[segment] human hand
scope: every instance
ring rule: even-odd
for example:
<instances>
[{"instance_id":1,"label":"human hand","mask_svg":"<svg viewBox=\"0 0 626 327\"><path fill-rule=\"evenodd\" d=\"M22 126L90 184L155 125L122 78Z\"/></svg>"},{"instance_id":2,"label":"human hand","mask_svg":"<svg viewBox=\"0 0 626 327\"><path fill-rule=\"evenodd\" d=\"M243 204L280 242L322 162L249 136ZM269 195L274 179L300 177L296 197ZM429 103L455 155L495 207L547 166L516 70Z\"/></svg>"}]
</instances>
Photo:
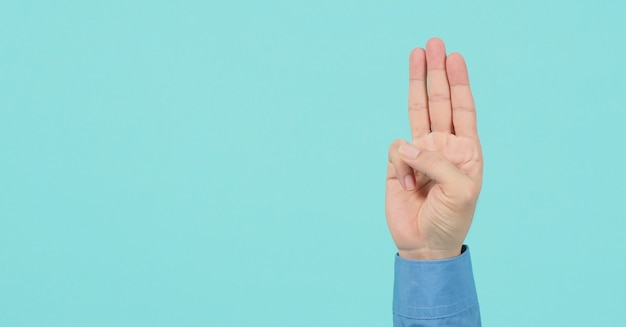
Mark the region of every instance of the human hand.
<instances>
[{"instance_id":1,"label":"human hand","mask_svg":"<svg viewBox=\"0 0 626 327\"><path fill-rule=\"evenodd\" d=\"M416 260L432 260L450 258L459 255L471 223L482 184L483 166L482 152L477 132L476 114L467 71L463 57L457 53L452 53L446 58L445 46L440 39L434 38L427 42L426 49L417 48L412 51L410 56L408 104L412 143L396 139L390 146L387 172L385 209L388 227L401 257Z\"/></svg>"}]
</instances>

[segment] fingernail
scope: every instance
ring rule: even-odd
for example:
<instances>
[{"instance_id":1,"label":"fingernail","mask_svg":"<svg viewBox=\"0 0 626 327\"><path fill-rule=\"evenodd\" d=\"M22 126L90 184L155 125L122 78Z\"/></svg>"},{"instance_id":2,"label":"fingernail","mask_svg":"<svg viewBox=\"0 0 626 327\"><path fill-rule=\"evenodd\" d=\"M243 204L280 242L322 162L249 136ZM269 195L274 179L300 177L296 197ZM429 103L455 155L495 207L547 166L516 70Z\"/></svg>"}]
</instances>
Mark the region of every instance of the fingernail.
<instances>
[{"instance_id":1,"label":"fingernail","mask_svg":"<svg viewBox=\"0 0 626 327\"><path fill-rule=\"evenodd\" d=\"M414 190L415 186L415 183L413 178L411 175L407 175L406 177L405 175L405 186L408 191Z\"/></svg>"},{"instance_id":2,"label":"fingernail","mask_svg":"<svg viewBox=\"0 0 626 327\"><path fill-rule=\"evenodd\" d=\"M399 151L401 155L408 159L415 159L419 153L420 152L418 148L412 145L408 144L403 144L405 145L400 146Z\"/></svg>"}]
</instances>

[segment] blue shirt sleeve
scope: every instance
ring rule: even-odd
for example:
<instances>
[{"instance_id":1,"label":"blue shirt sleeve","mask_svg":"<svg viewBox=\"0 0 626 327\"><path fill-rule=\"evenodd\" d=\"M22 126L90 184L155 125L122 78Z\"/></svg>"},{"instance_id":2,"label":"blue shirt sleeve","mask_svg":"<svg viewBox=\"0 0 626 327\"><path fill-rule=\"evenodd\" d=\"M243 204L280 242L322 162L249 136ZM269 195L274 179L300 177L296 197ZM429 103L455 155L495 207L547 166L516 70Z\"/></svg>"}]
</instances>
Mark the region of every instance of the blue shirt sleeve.
<instances>
[{"instance_id":1,"label":"blue shirt sleeve","mask_svg":"<svg viewBox=\"0 0 626 327\"><path fill-rule=\"evenodd\" d=\"M394 327L438 327L442 326L469 327L481 327L481 322L478 302L472 270L469 249L465 244L460 255L451 259L422 261L405 259L396 255L395 262L395 272L393 310Z\"/></svg>"}]
</instances>

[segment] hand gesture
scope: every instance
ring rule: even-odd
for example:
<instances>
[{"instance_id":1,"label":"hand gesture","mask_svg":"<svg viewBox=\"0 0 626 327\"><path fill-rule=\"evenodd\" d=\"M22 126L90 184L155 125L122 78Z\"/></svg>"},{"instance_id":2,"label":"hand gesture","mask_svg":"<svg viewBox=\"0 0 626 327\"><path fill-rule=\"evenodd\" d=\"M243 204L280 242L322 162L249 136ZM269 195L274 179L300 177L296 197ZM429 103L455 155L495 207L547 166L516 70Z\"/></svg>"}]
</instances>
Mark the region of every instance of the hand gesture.
<instances>
[{"instance_id":1,"label":"hand gesture","mask_svg":"<svg viewBox=\"0 0 626 327\"><path fill-rule=\"evenodd\" d=\"M385 211L388 226L401 257L418 260L431 260L449 258L459 255L472 220L482 183L483 165L482 153L477 132L476 113L465 62L461 54L453 53L446 57L445 46L440 39L435 38L428 41L425 49L417 48L412 51L410 56L408 105L412 142L397 140L392 143L389 150L389 162L387 170Z\"/></svg>"}]
</instances>

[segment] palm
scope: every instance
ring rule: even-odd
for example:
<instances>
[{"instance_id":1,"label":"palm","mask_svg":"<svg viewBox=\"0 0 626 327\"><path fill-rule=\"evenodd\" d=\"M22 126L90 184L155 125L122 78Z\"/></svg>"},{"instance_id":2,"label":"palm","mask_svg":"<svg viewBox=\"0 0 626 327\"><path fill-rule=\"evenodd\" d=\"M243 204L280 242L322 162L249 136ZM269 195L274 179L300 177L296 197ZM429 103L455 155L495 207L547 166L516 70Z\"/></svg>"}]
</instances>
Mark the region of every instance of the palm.
<instances>
[{"instance_id":1,"label":"palm","mask_svg":"<svg viewBox=\"0 0 626 327\"><path fill-rule=\"evenodd\" d=\"M460 224L450 221L455 219L458 214L454 214L459 208L455 208L453 203L448 199L440 186L423 174L416 172L416 190L411 192L405 190L398 181L391 163L388 168L388 178L386 184L386 215L395 222L389 226L395 241L400 249L409 249L432 245L426 243L443 241L428 238L429 235L445 235L450 233L457 234L458 230L442 230L447 227L467 230L471 221L472 212L468 212L469 219ZM482 158L479 146L472 139L444 133L433 132L414 140L414 144L422 148L441 153L457 167L469 176L479 177L482 171Z\"/></svg>"},{"instance_id":2,"label":"palm","mask_svg":"<svg viewBox=\"0 0 626 327\"><path fill-rule=\"evenodd\" d=\"M471 224L477 198L482 182L483 163L480 144L476 130L476 117L464 61L459 54L451 55L446 59L444 45L439 39L429 40L426 51L417 48L411 55L409 95L409 117L413 139L412 144L433 158L440 158L439 162L426 162L427 170L441 170L438 166L449 166L447 171L434 178L427 173L409 167L406 158L399 159L398 149L404 141L395 141L390 150L390 162L387 170L386 193L386 215L389 228L401 255L413 251L450 249L461 245ZM407 187L405 180L410 177L415 187Z\"/></svg>"}]
</instances>

